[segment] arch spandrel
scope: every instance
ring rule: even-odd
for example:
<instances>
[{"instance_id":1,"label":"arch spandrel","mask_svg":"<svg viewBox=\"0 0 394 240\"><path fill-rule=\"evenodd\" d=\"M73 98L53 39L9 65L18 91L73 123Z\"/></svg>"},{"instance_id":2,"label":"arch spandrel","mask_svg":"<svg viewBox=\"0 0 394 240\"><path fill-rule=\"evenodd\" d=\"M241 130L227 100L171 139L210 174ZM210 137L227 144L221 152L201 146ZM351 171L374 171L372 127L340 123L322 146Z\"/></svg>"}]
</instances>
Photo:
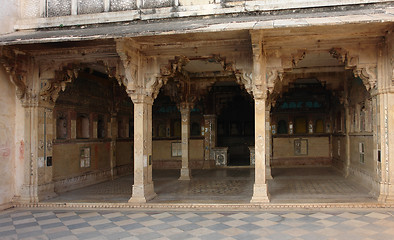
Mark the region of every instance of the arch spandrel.
<instances>
[{"instance_id":1,"label":"arch spandrel","mask_svg":"<svg viewBox=\"0 0 394 240\"><path fill-rule=\"evenodd\" d=\"M339 61L345 64L345 69L352 69L355 77L361 78L363 83L365 87L368 91L377 87L377 51L376 47L367 51L364 49L353 49L349 48L349 50L345 48L333 48L329 50L330 54Z\"/></svg>"}]
</instances>

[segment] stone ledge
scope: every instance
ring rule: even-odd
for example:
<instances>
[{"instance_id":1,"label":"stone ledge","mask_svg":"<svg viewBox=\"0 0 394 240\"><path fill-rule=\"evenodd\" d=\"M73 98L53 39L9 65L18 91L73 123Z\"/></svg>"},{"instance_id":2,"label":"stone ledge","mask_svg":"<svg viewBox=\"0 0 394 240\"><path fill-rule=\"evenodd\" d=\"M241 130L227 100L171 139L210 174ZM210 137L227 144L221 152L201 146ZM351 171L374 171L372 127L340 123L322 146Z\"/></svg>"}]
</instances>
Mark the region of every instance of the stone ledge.
<instances>
[{"instance_id":1,"label":"stone ledge","mask_svg":"<svg viewBox=\"0 0 394 240\"><path fill-rule=\"evenodd\" d=\"M45 18L30 18L18 20L14 27L15 30L23 30L44 28L87 25L94 24L113 23L140 20L150 20L172 18L180 18L200 16L217 15L254 12L259 11L271 11L295 9L308 8L329 7L353 5L364 4L371 4L391 2L383 0L362 0L358 1L350 0L332 0L334 1L318 0L311 1L305 0L281 1L273 0L268 0L264 1L241 1L217 4L211 4L188 6L167 7L150 9L144 9L124 11L114 12L106 12L94 14L87 14ZM305 22L301 24L307 24Z\"/></svg>"},{"instance_id":2,"label":"stone ledge","mask_svg":"<svg viewBox=\"0 0 394 240\"><path fill-rule=\"evenodd\" d=\"M335 209L354 208L358 209L377 208L394 208L394 204L376 203L316 203L294 204L277 204L273 203L257 204L192 204L194 203L186 204L171 204L149 203L75 203L31 203L29 204L13 204L9 207L24 208L59 208L72 209L76 208L85 209L112 209L116 208L127 209L156 210L162 209L171 210L176 210L211 211L251 211L262 210L301 209L305 210L316 209Z\"/></svg>"},{"instance_id":3,"label":"stone ledge","mask_svg":"<svg viewBox=\"0 0 394 240\"><path fill-rule=\"evenodd\" d=\"M146 23L136 22L136 24L128 23L114 26L112 25L101 25L94 27L89 27L85 26L68 28L48 29L37 31L19 31L4 35L0 35L0 45L26 44L39 43L89 40L106 39L110 39L124 37L130 37L160 35L181 34L189 33L214 32L245 30L260 30L276 28L310 27L317 26L326 26L352 24L379 23L394 22L394 14L390 13L391 8L386 8L382 11L368 13L361 10L354 12L348 12L351 16L341 12L332 13L333 16L329 17L317 13L305 14L286 14L280 17L276 16L268 16L264 17L260 16L228 17L204 19L192 18L180 19L178 18L174 21L158 21L149 23L149 28Z\"/></svg>"}]
</instances>

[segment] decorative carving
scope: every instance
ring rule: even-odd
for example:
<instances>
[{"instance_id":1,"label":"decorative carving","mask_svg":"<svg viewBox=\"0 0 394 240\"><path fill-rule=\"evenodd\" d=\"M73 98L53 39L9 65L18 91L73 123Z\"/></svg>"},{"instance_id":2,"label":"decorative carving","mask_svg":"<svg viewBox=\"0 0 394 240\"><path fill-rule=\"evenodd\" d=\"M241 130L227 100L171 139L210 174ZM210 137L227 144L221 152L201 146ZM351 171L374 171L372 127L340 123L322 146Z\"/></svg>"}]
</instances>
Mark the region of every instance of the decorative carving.
<instances>
[{"instance_id":1,"label":"decorative carving","mask_svg":"<svg viewBox=\"0 0 394 240\"><path fill-rule=\"evenodd\" d=\"M362 64L362 66L359 62L359 56L352 56L349 52L344 49L340 48L333 48L329 51L332 56L340 61L340 62L345 64L345 68L348 69L353 69L354 76L356 77L360 77L362 80L364 85L368 91L374 88L375 88L377 79L377 72L376 63L366 64Z\"/></svg>"},{"instance_id":2,"label":"decorative carving","mask_svg":"<svg viewBox=\"0 0 394 240\"><path fill-rule=\"evenodd\" d=\"M253 87L252 72L240 72L242 73L237 73L235 74L237 81L237 82L239 85L243 85L246 91L250 94L252 94Z\"/></svg>"},{"instance_id":3,"label":"decorative carving","mask_svg":"<svg viewBox=\"0 0 394 240\"><path fill-rule=\"evenodd\" d=\"M55 71L55 77L52 79L43 79L42 82L42 87L40 91L40 100L49 103L54 104L59 96L60 90L64 91L66 89L66 85L74 80L78 77L78 73L79 69L78 67L72 65L68 65L61 70L59 71Z\"/></svg>"},{"instance_id":4,"label":"decorative carving","mask_svg":"<svg viewBox=\"0 0 394 240\"><path fill-rule=\"evenodd\" d=\"M332 56L332 57L336 58L339 62L344 63L346 64L347 60L347 54L346 50L345 50L341 48L333 48L329 50L329 52Z\"/></svg>"},{"instance_id":5,"label":"decorative carving","mask_svg":"<svg viewBox=\"0 0 394 240\"><path fill-rule=\"evenodd\" d=\"M361 78L366 89L369 90L375 88L376 84L376 66L374 65L370 65L363 67L354 69L353 71L355 76Z\"/></svg>"},{"instance_id":6,"label":"decorative carving","mask_svg":"<svg viewBox=\"0 0 394 240\"><path fill-rule=\"evenodd\" d=\"M106 67L108 76L111 78L115 78L120 86L123 85L127 87L127 80L125 77L124 72L125 72L121 61L119 60L103 60L102 62L105 67Z\"/></svg>"},{"instance_id":7,"label":"decorative carving","mask_svg":"<svg viewBox=\"0 0 394 240\"><path fill-rule=\"evenodd\" d=\"M26 56L17 54L15 53L11 50L7 48L2 48L0 54L0 63L2 64L6 71L10 76L10 80L16 87L16 94L18 98L18 99L22 100L24 98L27 91L26 74L27 72L25 68L26 66Z\"/></svg>"},{"instance_id":8,"label":"decorative carving","mask_svg":"<svg viewBox=\"0 0 394 240\"><path fill-rule=\"evenodd\" d=\"M272 95L276 81L279 78L281 82L283 78L283 72L279 71L281 70L276 68L275 69L271 69L267 70L267 88L270 94L271 93Z\"/></svg>"},{"instance_id":9,"label":"decorative carving","mask_svg":"<svg viewBox=\"0 0 394 240\"><path fill-rule=\"evenodd\" d=\"M302 58L303 60L306 54L306 51L304 50L298 50L296 53L292 54L292 64L294 68L298 63L300 60L301 62Z\"/></svg>"}]
</instances>

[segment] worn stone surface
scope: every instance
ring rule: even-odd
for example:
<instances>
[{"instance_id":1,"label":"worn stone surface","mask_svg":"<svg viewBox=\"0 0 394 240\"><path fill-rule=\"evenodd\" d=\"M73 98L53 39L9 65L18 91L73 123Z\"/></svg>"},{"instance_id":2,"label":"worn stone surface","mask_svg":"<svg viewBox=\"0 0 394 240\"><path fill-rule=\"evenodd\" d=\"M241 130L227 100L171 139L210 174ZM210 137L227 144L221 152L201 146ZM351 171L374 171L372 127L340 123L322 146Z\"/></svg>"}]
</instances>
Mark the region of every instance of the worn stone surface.
<instances>
[{"instance_id":1,"label":"worn stone surface","mask_svg":"<svg viewBox=\"0 0 394 240\"><path fill-rule=\"evenodd\" d=\"M15 152L16 150L14 137L15 135L15 111L16 107L15 100L15 88L9 79L3 67L0 66L0 88L6 91L0 95L0 110L1 108L0 117L0 205L10 202L15 194L15 171L14 167L16 163L15 160Z\"/></svg>"}]
</instances>

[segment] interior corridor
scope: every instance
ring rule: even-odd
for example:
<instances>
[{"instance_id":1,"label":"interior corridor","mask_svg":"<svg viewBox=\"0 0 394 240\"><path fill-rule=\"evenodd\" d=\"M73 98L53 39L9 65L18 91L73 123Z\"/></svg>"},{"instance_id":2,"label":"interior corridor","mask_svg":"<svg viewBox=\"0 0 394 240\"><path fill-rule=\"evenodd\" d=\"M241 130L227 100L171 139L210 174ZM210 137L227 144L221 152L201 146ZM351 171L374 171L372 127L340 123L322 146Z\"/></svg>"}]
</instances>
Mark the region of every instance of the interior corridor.
<instances>
[{"instance_id":1,"label":"interior corridor","mask_svg":"<svg viewBox=\"0 0 394 240\"><path fill-rule=\"evenodd\" d=\"M179 181L179 170L153 170L153 178L157 195L150 203L196 203L241 204L249 203L253 193L254 173L254 168L221 168L223 169L197 170L192 170L192 181ZM336 169L329 167L300 167L296 168L272 168L273 179L268 181L271 203L342 203L363 202L370 203L377 201L369 195L369 191L351 180L344 178ZM45 201L56 203L77 203L110 202L119 203L128 201L131 195L133 176L130 175L72 191L63 193L56 197Z\"/></svg>"}]
</instances>

